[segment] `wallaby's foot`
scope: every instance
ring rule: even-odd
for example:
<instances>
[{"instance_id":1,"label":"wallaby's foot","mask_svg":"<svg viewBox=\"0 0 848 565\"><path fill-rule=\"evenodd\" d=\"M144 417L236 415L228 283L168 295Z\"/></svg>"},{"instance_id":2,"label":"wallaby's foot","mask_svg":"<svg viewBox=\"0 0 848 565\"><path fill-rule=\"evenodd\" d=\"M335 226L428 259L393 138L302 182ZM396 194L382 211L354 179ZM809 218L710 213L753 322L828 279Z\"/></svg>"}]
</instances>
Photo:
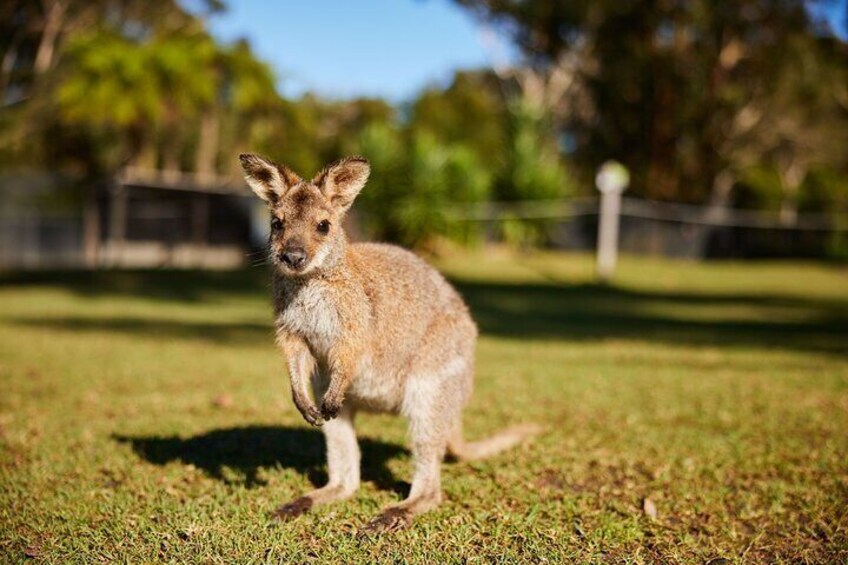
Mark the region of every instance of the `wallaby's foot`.
<instances>
[{"instance_id":1,"label":"wallaby's foot","mask_svg":"<svg viewBox=\"0 0 848 565\"><path fill-rule=\"evenodd\" d=\"M378 516L370 521L362 530L362 534L375 534L396 531L409 527L412 523L413 516L412 512L407 509L399 507L393 507L385 510Z\"/></svg>"},{"instance_id":2,"label":"wallaby's foot","mask_svg":"<svg viewBox=\"0 0 848 565\"><path fill-rule=\"evenodd\" d=\"M438 506L441 501L441 494L438 490L431 494L412 497L405 500L398 505L387 508L378 516L370 521L362 530L363 534L381 533L397 531L411 526L414 516L424 513Z\"/></svg>"},{"instance_id":3,"label":"wallaby's foot","mask_svg":"<svg viewBox=\"0 0 848 565\"><path fill-rule=\"evenodd\" d=\"M282 520L288 520L293 519L302 515L309 511L313 505L313 500L308 496L302 496L289 503L282 505L272 513L272 517Z\"/></svg>"},{"instance_id":4,"label":"wallaby's foot","mask_svg":"<svg viewBox=\"0 0 848 565\"><path fill-rule=\"evenodd\" d=\"M310 492L278 508L273 514L274 517L284 520L295 518L304 514L312 509L313 507L347 499L354 494L358 487L358 483L350 485L329 484L319 489ZM331 465L331 473L335 472Z\"/></svg>"}]
</instances>

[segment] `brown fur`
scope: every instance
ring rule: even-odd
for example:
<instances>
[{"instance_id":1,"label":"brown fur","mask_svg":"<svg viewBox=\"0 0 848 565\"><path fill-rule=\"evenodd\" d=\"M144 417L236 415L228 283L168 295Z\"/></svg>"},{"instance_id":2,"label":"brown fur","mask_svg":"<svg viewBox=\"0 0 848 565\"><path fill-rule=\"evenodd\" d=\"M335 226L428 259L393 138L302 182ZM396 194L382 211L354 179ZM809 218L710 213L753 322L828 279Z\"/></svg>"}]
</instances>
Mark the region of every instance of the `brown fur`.
<instances>
[{"instance_id":1,"label":"brown fur","mask_svg":"<svg viewBox=\"0 0 848 565\"><path fill-rule=\"evenodd\" d=\"M370 530L394 529L410 523L413 516L437 506L441 500L440 465L447 451L460 460L484 457L515 445L537 431L532 427L513 428L482 442L468 443L461 438L461 412L472 392L477 329L461 297L438 272L407 250L388 245L368 243L349 245L341 226L341 219L367 180L370 170L366 159L356 156L332 163L307 183L288 169L255 155L241 155L246 180L257 195L268 203L273 218L282 222L282 229L273 230L270 238L277 340L287 358L294 403L308 423L322 427L327 442L329 484L279 509L282 516L296 516L316 505L347 498L357 490L360 480L360 455L352 422L358 411L398 413L408 417L415 469L409 498L387 510L370 524ZM329 221L329 231L322 234L318 224ZM291 253L305 257L302 262L293 261Z\"/></svg>"}]
</instances>

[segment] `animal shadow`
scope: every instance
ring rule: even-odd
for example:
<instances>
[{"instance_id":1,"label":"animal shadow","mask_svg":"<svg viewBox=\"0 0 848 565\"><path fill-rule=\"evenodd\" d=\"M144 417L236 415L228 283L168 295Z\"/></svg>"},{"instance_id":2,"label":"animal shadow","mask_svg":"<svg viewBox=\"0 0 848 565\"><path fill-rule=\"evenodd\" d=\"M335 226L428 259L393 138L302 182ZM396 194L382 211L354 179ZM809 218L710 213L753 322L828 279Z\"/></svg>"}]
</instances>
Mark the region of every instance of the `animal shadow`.
<instances>
[{"instance_id":1,"label":"animal shadow","mask_svg":"<svg viewBox=\"0 0 848 565\"><path fill-rule=\"evenodd\" d=\"M249 488L266 484L259 476L259 469L278 467L292 469L306 476L314 486L322 486L326 481L324 440L322 433L311 429L279 426L246 426L217 429L187 438L176 436L136 436L113 435L113 439L124 444L129 444L137 455L146 461L158 465L163 465L176 461L195 466L211 477L230 484L242 484ZM388 460L407 451L401 446L361 437L359 441L363 463L363 480L373 482L379 488L403 494L409 485L397 480L386 466Z\"/></svg>"}]
</instances>

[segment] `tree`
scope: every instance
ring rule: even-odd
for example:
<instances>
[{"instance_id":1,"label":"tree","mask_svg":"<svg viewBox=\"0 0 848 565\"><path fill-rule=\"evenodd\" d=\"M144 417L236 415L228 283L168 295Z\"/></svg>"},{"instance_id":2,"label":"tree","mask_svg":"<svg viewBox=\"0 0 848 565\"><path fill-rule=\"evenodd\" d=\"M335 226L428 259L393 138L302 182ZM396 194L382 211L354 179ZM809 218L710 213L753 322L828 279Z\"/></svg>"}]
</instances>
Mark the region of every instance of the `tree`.
<instances>
[{"instance_id":1,"label":"tree","mask_svg":"<svg viewBox=\"0 0 848 565\"><path fill-rule=\"evenodd\" d=\"M0 70L0 99L9 103L10 87L18 91L12 100L25 99L46 73L56 67L67 42L80 35L86 35L96 28L106 28L120 34L144 35L164 26L181 27L195 18L179 6L177 0L163 0L155 2L144 0L11 0L0 7L0 45L3 55ZM205 13L216 13L225 9L220 0L205 0L200 3ZM31 59L25 55L29 52L35 53Z\"/></svg>"},{"instance_id":2,"label":"tree","mask_svg":"<svg viewBox=\"0 0 848 565\"><path fill-rule=\"evenodd\" d=\"M781 69L791 68L799 62L791 47L800 38L800 45L817 61L821 56L814 47L821 34L809 17L802 0L772 1L762 0L667 2L644 0L623 3L611 0L534 2L527 0L458 0L487 20L508 29L527 55L527 64L538 75L549 73L568 55L577 56L575 81L590 103L587 111L575 111L575 104L566 104L567 112L558 117L558 126L577 142L573 157L586 179L604 159L614 158L625 163L633 174L632 191L650 198L726 204L736 177L749 165L750 152L739 151L743 141L760 135L763 129L756 127L770 96L788 84L780 82ZM799 134L808 127L800 103L783 109L796 114L794 130ZM816 86L821 90L828 89L826 80Z\"/></svg>"},{"instance_id":3,"label":"tree","mask_svg":"<svg viewBox=\"0 0 848 565\"><path fill-rule=\"evenodd\" d=\"M412 103L410 109L410 128L416 131L427 132L441 142L450 144L461 143L475 152L477 159L492 171L497 171L504 165L503 159L507 142L507 131L508 113L501 79L492 72L476 72L460 71L455 74L451 83L446 89L430 88L422 92Z\"/></svg>"},{"instance_id":4,"label":"tree","mask_svg":"<svg viewBox=\"0 0 848 565\"><path fill-rule=\"evenodd\" d=\"M385 123L376 123L364 129L357 148L371 160L373 175L368 187L359 198L359 204L364 213L366 226L376 238L400 242L410 246L434 248L439 237L447 237L468 243L479 237L475 226L457 224L448 215L451 205L484 201L491 197L492 173L477 160L475 151L465 145L440 143L431 133L412 129L404 131Z\"/></svg>"},{"instance_id":5,"label":"tree","mask_svg":"<svg viewBox=\"0 0 848 565\"><path fill-rule=\"evenodd\" d=\"M233 154L247 150L257 136L254 130L272 118L281 108L283 102L276 90L275 77L268 65L257 58L246 40L242 40L220 50L216 72L219 79L218 92L214 107L207 109L203 117L196 166L198 172L205 173L213 170L220 151L220 141L225 140L226 146ZM235 174L237 165L235 159L225 159L224 173ZM222 119L227 126L228 136L224 137L220 130Z\"/></svg>"},{"instance_id":6,"label":"tree","mask_svg":"<svg viewBox=\"0 0 848 565\"><path fill-rule=\"evenodd\" d=\"M151 53L115 33L103 32L77 38L68 45L55 95L59 121L71 128L81 128L97 138L93 145L105 150L91 157L100 165L93 168L101 170L116 170L123 162L137 158L145 145L152 142L156 124L160 122L165 109L162 100L162 83L152 77L149 70ZM118 144L112 143L117 138Z\"/></svg>"},{"instance_id":7,"label":"tree","mask_svg":"<svg viewBox=\"0 0 848 565\"><path fill-rule=\"evenodd\" d=\"M756 134L750 142L756 143L760 154L778 175L781 196L780 211L781 220L788 225L795 224L803 196L801 192L809 173L814 169L848 172L848 158L844 149L848 144L848 105L840 100L840 93L844 92L848 83L848 46L828 39L798 36L785 46L788 63L775 70L774 87L768 95L763 97L762 117L755 128ZM848 186L848 179L844 179L842 183Z\"/></svg>"}]
</instances>

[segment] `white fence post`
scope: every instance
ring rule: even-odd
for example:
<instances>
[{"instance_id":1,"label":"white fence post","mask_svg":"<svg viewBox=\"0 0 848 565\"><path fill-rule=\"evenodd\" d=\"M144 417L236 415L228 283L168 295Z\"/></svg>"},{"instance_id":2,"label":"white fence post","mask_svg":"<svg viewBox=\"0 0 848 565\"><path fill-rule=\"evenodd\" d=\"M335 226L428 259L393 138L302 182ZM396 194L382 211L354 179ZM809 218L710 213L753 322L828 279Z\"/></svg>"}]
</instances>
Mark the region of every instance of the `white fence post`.
<instances>
[{"instance_id":1,"label":"white fence post","mask_svg":"<svg viewBox=\"0 0 848 565\"><path fill-rule=\"evenodd\" d=\"M607 161L602 166L596 176L596 185L601 194L597 251L597 275L602 282L608 281L614 273L617 259L619 222L621 203L621 195L629 183L629 173L623 165L614 161Z\"/></svg>"}]
</instances>

